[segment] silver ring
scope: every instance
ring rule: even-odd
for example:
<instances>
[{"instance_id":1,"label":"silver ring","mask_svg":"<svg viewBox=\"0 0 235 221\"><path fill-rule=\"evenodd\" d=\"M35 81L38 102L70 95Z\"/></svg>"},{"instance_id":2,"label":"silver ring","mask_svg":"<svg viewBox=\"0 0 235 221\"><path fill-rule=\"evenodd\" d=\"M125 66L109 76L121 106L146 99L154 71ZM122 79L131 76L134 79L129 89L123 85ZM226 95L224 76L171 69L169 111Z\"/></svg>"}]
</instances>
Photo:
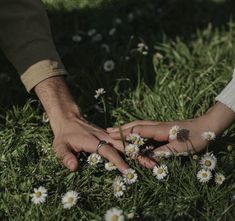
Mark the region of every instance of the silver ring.
<instances>
[{"instance_id":1,"label":"silver ring","mask_svg":"<svg viewBox=\"0 0 235 221\"><path fill-rule=\"evenodd\" d=\"M109 144L104 140L100 140L97 146L96 153L99 154L99 149L104 145Z\"/></svg>"}]
</instances>

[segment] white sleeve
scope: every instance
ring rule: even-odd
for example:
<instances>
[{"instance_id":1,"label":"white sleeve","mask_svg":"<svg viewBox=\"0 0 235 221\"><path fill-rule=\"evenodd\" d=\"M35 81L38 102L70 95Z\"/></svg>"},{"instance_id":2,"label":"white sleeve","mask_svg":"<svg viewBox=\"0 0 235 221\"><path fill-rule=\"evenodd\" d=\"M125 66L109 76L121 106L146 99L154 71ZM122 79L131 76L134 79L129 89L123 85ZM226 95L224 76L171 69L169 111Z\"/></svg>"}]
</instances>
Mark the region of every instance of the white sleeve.
<instances>
[{"instance_id":1,"label":"white sleeve","mask_svg":"<svg viewBox=\"0 0 235 221\"><path fill-rule=\"evenodd\" d=\"M215 100L220 102L224 104L234 111L235 113L235 70L234 68L233 74L233 78L229 83L223 90L215 99Z\"/></svg>"}]
</instances>

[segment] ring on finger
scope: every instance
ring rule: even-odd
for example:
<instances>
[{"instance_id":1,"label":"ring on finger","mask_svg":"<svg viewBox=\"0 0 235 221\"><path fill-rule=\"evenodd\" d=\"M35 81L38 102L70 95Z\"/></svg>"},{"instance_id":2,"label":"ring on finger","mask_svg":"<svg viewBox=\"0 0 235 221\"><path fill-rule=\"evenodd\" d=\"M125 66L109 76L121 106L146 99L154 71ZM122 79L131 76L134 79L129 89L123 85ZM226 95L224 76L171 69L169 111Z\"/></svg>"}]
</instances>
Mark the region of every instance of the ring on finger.
<instances>
[{"instance_id":1,"label":"ring on finger","mask_svg":"<svg viewBox=\"0 0 235 221\"><path fill-rule=\"evenodd\" d=\"M108 144L109 143L104 140L100 140L97 146L96 153L99 154L99 149L103 146Z\"/></svg>"}]
</instances>

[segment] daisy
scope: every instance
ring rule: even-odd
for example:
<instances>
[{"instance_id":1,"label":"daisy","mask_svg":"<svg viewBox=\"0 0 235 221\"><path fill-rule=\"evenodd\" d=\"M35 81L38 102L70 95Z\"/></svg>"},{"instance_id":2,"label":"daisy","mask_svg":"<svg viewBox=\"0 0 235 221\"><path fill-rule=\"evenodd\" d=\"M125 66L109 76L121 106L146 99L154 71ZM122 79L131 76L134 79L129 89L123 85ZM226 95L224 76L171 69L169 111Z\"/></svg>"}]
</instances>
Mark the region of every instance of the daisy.
<instances>
[{"instance_id":1,"label":"daisy","mask_svg":"<svg viewBox=\"0 0 235 221\"><path fill-rule=\"evenodd\" d=\"M225 176L221 173L216 173L215 176L215 180L216 184L220 185L224 182L225 178Z\"/></svg>"},{"instance_id":2,"label":"daisy","mask_svg":"<svg viewBox=\"0 0 235 221\"><path fill-rule=\"evenodd\" d=\"M87 34L87 35L91 37L92 36L96 34L97 33L96 29L90 29Z\"/></svg>"},{"instance_id":3,"label":"daisy","mask_svg":"<svg viewBox=\"0 0 235 221\"><path fill-rule=\"evenodd\" d=\"M144 145L144 139L138 134L134 133L130 133L126 138L126 140L132 143L133 144L140 146Z\"/></svg>"},{"instance_id":4,"label":"daisy","mask_svg":"<svg viewBox=\"0 0 235 221\"><path fill-rule=\"evenodd\" d=\"M48 194L47 193L47 189L41 186L38 188L34 188L34 193L30 194L31 198L32 197L31 201L35 204L40 204L44 203Z\"/></svg>"},{"instance_id":5,"label":"daisy","mask_svg":"<svg viewBox=\"0 0 235 221\"><path fill-rule=\"evenodd\" d=\"M227 147L227 151L230 152L233 150L233 146L232 145L228 145Z\"/></svg>"},{"instance_id":6,"label":"daisy","mask_svg":"<svg viewBox=\"0 0 235 221\"><path fill-rule=\"evenodd\" d=\"M95 91L96 94L94 95L95 99L97 99L102 95L106 93L107 92L103 89L105 88L100 88L96 90Z\"/></svg>"},{"instance_id":7,"label":"daisy","mask_svg":"<svg viewBox=\"0 0 235 221\"><path fill-rule=\"evenodd\" d=\"M146 44L142 43L139 43L137 46L137 51L138 51L144 55L147 55L148 53L149 48Z\"/></svg>"},{"instance_id":8,"label":"daisy","mask_svg":"<svg viewBox=\"0 0 235 221\"><path fill-rule=\"evenodd\" d=\"M125 148L125 154L130 157L132 158L136 158L139 152L139 147L135 144L128 144Z\"/></svg>"},{"instance_id":9,"label":"daisy","mask_svg":"<svg viewBox=\"0 0 235 221\"><path fill-rule=\"evenodd\" d=\"M202 132L202 136L201 134L203 140L208 141L214 140L216 136L214 132L208 131L203 133Z\"/></svg>"},{"instance_id":10,"label":"daisy","mask_svg":"<svg viewBox=\"0 0 235 221\"><path fill-rule=\"evenodd\" d=\"M107 211L105 215L105 221L125 221L124 214L123 216L123 211L119 209L114 207L115 208L112 208L108 210Z\"/></svg>"},{"instance_id":11,"label":"daisy","mask_svg":"<svg viewBox=\"0 0 235 221\"><path fill-rule=\"evenodd\" d=\"M211 171L206 169L202 169L200 170L199 170L197 174L197 178L201 183L205 183L209 181L211 179L212 175Z\"/></svg>"},{"instance_id":12,"label":"daisy","mask_svg":"<svg viewBox=\"0 0 235 221\"><path fill-rule=\"evenodd\" d=\"M112 28L111 30L110 28L109 35L112 36L116 33L116 28Z\"/></svg>"},{"instance_id":13,"label":"daisy","mask_svg":"<svg viewBox=\"0 0 235 221\"><path fill-rule=\"evenodd\" d=\"M82 37L79 35L73 35L72 37L72 41L77 43L82 41Z\"/></svg>"},{"instance_id":14,"label":"daisy","mask_svg":"<svg viewBox=\"0 0 235 221\"><path fill-rule=\"evenodd\" d=\"M113 183L113 189L115 198L116 197L121 197L124 193L124 192L126 189L126 187L120 176L116 177Z\"/></svg>"},{"instance_id":15,"label":"daisy","mask_svg":"<svg viewBox=\"0 0 235 221\"><path fill-rule=\"evenodd\" d=\"M80 197L78 197L78 193L75 191L69 191L63 195L62 200L63 207L66 209L69 209L75 205L76 205L77 201Z\"/></svg>"},{"instance_id":16,"label":"daisy","mask_svg":"<svg viewBox=\"0 0 235 221\"><path fill-rule=\"evenodd\" d=\"M168 158L173 154L171 152L167 151L158 151L154 152L154 157L161 157Z\"/></svg>"},{"instance_id":17,"label":"daisy","mask_svg":"<svg viewBox=\"0 0 235 221\"><path fill-rule=\"evenodd\" d=\"M115 66L115 64L113 60L107 60L104 64L104 66L103 67L106 72L110 72L110 71L114 70Z\"/></svg>"},{"instance_id":18,"label":"daisy","mask_svg":"<svg viewBox=\"0 0 235 221\"><path fill-rule=\"evenodd\" d=\"M202 168L210 170L214 170L217 162L217 160L213 153L207 153L203 155L200 161L200 163L202 167Z\"/></svg>"},{"instance_id":19,"label":"daisy","mask_svg":"<svg viewBox=\"0 0 235 221\"><path fill-rule=\"evenodd\" d=\"M92 39L93 42L98 42L102 41L103 37L101 34L97 34L93 36Z\"/></svg>"},{"instance_id":20,"label":"daisy","mask_svg":"<svg viewBox=\"0 0 235 221\"><path fill-rule=\"evenodd\" d=\"M153 175L156 176L157 179L159 180L163 180L168 174L168 169L167 165L163 164L162 164L158 166L155 166L153 169Z\"/></svg>"},{"instance_id":21,"label":"daisy","mask_svg":"<svg viewBox=\"0 0 235 221\"><path fill-rule=\"evenodd\" d=\"M138 176L135 170L134 170L130 168L131 169L126 169L123 174L124 180L125 183L128 184L132 184L136 182L138 178Z\"/></svg>"},{"instance_id":22,"label":"daisy","mask_svg":"<svg viewBox=\"0 0 235 221\"><path fill-rule=\"evenodd\" d=\"M95 153L94 153L90 154L90 155L87 160L88 163L93 166L98 164L98 163L102 162L102 159L100 155Z\"/></svg>"},{"instance_id":23,"label":"daisy","mask_svg":"<svg viewBox=\"0 0 235 221\"><path fill-rule=\"evenodd\" d=\"M177 125L176 125L172 127L169 132L169 138L170 140L174 140L177 139L177 134L179 133L180 127Z\"/></svg>"},{"instance_id":24,"label":"daisy","mask_svg":"<svg viewBox=\"0 0 235 221\"><path fill-rule=\"evenodd\" d=\"M111 162L106 162L105 165L105 169L108 171L112 171L117 169L117 167Z\"/></svg>"}]
</instances>

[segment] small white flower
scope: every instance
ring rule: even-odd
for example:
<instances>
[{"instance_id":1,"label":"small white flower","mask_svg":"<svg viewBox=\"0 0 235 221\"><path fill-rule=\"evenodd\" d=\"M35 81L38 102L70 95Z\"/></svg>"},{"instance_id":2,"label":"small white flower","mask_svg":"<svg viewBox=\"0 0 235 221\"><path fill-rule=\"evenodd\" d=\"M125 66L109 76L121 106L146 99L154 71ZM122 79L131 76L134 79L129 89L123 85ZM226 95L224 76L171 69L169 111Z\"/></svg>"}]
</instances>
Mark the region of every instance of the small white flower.
<instances>
[{"instance_id":1,"label":"small white flower","mask_svg":"<svg viewBox=\"0 0 235 221\"><path fill-rule=\"evenodd\" d=\"M47 116L46 112L44 112L42 118L43 123L48 123L49 121L48 114Z\"/></svg>"},{"instance_id":2,"label":"small white flower","mask_svg":"<svg viewBox=\"0 0 235 221\"><path fill-rule=\"evenodd\" d=\"M116 31L116 28L113 28L109 30L109 35L112 36L116 33L117 29Z\"/></svg>"},{"instance_id":3,"label":"small white flower","mask_svg":"<svg viewBox=\"0 0 235 221\"><path fill-rule=\"evenodd\" d=\"M176 156L189 156L189 152L178 152L177 154L176 152Z\"/></svg>"},{"instance_id":4,"label":"small white flower","mask_svg":"<svg viewBox=\"0 0 235 221\"><path fill-rule=\"evenodd\" d=\"M179 133L180 127L177 125L176 125L172 127L169 132L169 138L170 140L174 140L177 139L177 134Z\"/></svg>"},{"instance_id":5,"label":"small white flower","mask_svg":"<svg viewBox=\"0 0 235 221\"><path fill-rule=\"evenodd\" d=\"M34 193L30 194L31 198L32 197L31 201L35 204L40 204L44 203L48 194L47 193L47 189L41 186L38 188L34 188Z\"/></svg>"},{"instance_id":6,"label":"small white flower","mask_svg":"<svg viewBox=\"0 0 235 221\"><path fill-rule=\"evenodd\" d=\"M168 169L167 165L163 164L162 164L158 166L155 166L153 169L153 175L159 180L163 180L168 174Z\"/></svg>"},{"instance_id":7,"label":"small white flower","mask_svg":"<svg viewBox=\"0 0 235 221\"><path fill-rule=\"evenodd\" d=\"M105 215L105 221L125 221L124 214L123 216L123 211L119 209L114 207L115 208L112 208L108 210L107 211Z\"/></svg>"},{"instance_id":8,"label":"small white flower","mask_svg":"<svg viewBox=\"0 0 235 221\"><path fill-rule=\"evenodd\" d=\"M69 209L75 205L76 205L78 198L79 200L78 193L75 191L69 191L63 195L62 200L63 207L66 209Z\"/></svg>"},{"instance_id":9,"label":"small white flower","mask_svg":"<svg viewBox=\"0 0 235 221\"><path fill-rule=\"evenodd\" d=\"M216 136L214 132L208 131L203 133L202 132L202 136L201 134L203 140L209 141L214 140Z\"/></svg>"},{"instance_id":10,"label":"small white flower","mask_svg":"<svg viewBox=\"0 0 235 221\"><path fill-rule=\"evenodd\" d=\"M201 164L202 168L210 170L214 170L216 166L217 162L217 160L213 153L207 153L203 155L200 161L200 166Z\"/></svg>"},{"instance_id":11,"label":"small white flower","mask_svg":"<svg viewBox=\"0 0 235 221\"><path fill-rule=\"evenodd\" d=\"M130 168L131 169L126 169L123 174L124 182L127 184L132 184L136 182L138 178L138 176L135 170Z\"/></svg>"},{"instance_id":12,"label":"small white flower","mask_svg":"<svg viewBox=\"0 0 235 221\"><path fill-rule=\"evenodd\" d=\"M120 18L116 18L114 21L115 24L118 25L122 24L122 20Z\"/></svg>"},{"instance_id":13,"label":"small white flower","mask_svg":"<svg viewBox=\"0 0 235 221\"><path fill-rule=\"evenodd\" d=\"M133 211L127 214L127 219L134 219L135 215L135 212Z\"/></svg>"},{"instance_id":14,"label":"small white flower","mask_svg":"<svg viewBox=\"0 0 235 221\"><path fill-rule=\"evenodd\" d=\"M92 36L96 34L97 33L96 29L90 29L87 34L87 35L91 37Z\"/></svg>"},{"instance_id":15,"label":"small white flower","mask_svg":"<svg viewBox=\"0 0 235 221\"><path fill-rule=\"evenodd\" d=\"M106 44L105 43L101 45L101 49L102 47L108 54L110 51L110 47Z\"/></svg>"},{"instance_id":16,"label":"small white flower","mask_svg":"<svg viewBox=\"0 0 235 221\"><path fill-rule=\"evenodd\" d=\"M197 174L197 178L201 183L205 183L209 181L212 177L212 174L210 170L204 169L200 169L202 170L199 170Z\"/></svg>"},{"instance_id":17,"label":"small white flower","mask_svg":"<svg viewBox=\"0 0 235 221\"><path fill-rule=\"evenodd\" d=\"M103 37L101 34L97 34L93 36L92 39L93 42L98 42L102 41Z\"/></svg>"},{"instance_id":18,"label":"small white flower","mask_svg":"<svg viewBox=\"0 0 235 221\"><path fill-rule=\"evenodd\" d=\"M73 35L72 37L72 41L77 43L82 41L82 37L79 35Z\"/></svg>"},{"instance_id":19,"label":"small white flower","mask_svg":"<svg viewBox=\"0 0 235 221\"><path fill-rule=\"evenodd\" d=\"M158 151L154 152L154 157L159 157L168 158L172 156L172 153L168 151Z\"/></svg>"},{"instance_id":20,"label":"small white flower","mask_svg":"<svg viewBox=\"0 0 235 221\"><path fill-rule=\"evenodd\" d=\"M225 180L225 176L221 173L216 173L215 176L215 180L216 184L220 185L223 184L224 180Z\"/></svg>"},{"instance_id":21,"label":"small white flower","mask_svg":"<svg viewBox=\"0 0 235 221\"><path fill-rule=\"evenodd\" d=\"M130 133L126 138L126 140L132 143L133 144L138 145L136 146L140 146L144 145L144 139L139 135L135 133Z\"/></svg>"},{"instance_id":22,"label":"small white flower","mask_svg":"<svg viewBox=\"0 0 235 221\"><path fill-rule=\"evenodd\" d=\"M106 162L105 165L105 169L108 171L112 171L117 169L117 167L111 162Z\"/></svg>"},{"instance_id":23,"label":"small white flower","mask_svg":"<svg viewBox=\"0 0 235 221\"><path fill-rule=\"evenodd\" d=\"M134 144L128 144L125 148L125 154L133 159L136 158L139 152L139 148L138 145Z\"/></svg>"},{"instance_id":24,"label":"small white flower","mask_svg":"<svg viewBox=\"0 0 235 221\"><path fill-rule=\"evenodd\" d=\"M102 95L106 93L107 92L103 89L105 88L100 88L96 90L95 91L96 94L93 96L97 99Z\"/></svg>"},{"instance_id":25,"label":"small white flower","mask_svg":"<svg viewBox=\"0 0 235 221\"><path fill-rule=\"evenodd\" d=\"M107 60L106 62L105 60L104 66L103 66L105 71L108 72L112 71L113 69L114 71L115 65L115 64L113 60Z\"/></svg>"},{"instance_id":26,"label":"small white flower","mask_svg":"<svg viewBox=\"0 0 235 221\"><path fill-rule=\"evenodd\" d=\"M138 43L137 47L137 51L143 54L143 55L147 55L148 53L149 48L146 44L142 43Z\"/></svg>"},{"instance_id":27,"label":"small white flower","mask_svg":"<svg viewBox=\"0 0 235 221\"><path fill-rule=\"evenodd\" d=\"M87 160L88 163L93 166L98 164L99 163L103 162L102 161L102 159L100 155L95 153L94 153L90 154L90 155Z\"/></svg>"},{"instance_id":28,"label":"small white flower","mask_svg":"<svg viewBox=\"0 0 235 221\"><path fill-rule=\"evenodd\" d=\"M115 198L116 197L121 197L124 193L124 192L126 189L126 187L120 176L116 177L113 183L113 189Z\"/></svg>"}]
</instances>

